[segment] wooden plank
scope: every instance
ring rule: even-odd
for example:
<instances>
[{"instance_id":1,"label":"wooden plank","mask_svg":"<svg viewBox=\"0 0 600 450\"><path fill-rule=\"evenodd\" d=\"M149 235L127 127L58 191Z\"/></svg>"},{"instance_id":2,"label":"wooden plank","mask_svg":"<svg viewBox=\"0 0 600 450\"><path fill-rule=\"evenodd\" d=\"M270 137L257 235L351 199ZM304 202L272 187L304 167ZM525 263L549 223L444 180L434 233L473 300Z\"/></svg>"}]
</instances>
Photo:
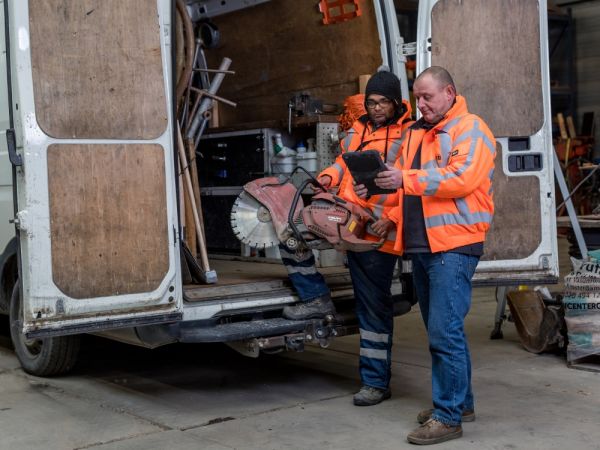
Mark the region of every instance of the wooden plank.
<instances>
[{"instance_id":1,"label":"wooden plank","mask_svg":"<svg viewBox=\"0 0 600 450\"><path fill-rule=\"evenodd\" d=\"M323 25L321 15L315 5L295 0L277 0L213 19L221 31L222 41L220 48L207 52L208 67L217 67L224 55L233 59L232 68L237 74L226 77L219 94L239 103L236 109L221 104L220 118L222 127L244 122L268 120L287 120L287 103L294 93L305 92L328 103L341 105L346 97L358 93L358 75L372 73L382 64L380 45L373 2L361 2L362 15L358 18L334 25Z\"/></svg>"},{"instance_id":2,"label":"wooden plank","mask_svg":"<svg viewBox=\"0 0 600 450\"><path fill-rule=\"evenodd\" d=\"M559 128L560 137L565 140L569 139L568 138L567 129L565 123L564 117L562 113L557 113L557 120Z\"/></svg>"},{"instance_id":3,"label":"wooden plank","mask_svg":"<svg viewBox=\"0 0 600 450\"><path fill-rule=\"evenodd\" d=\"M496 137L529 136L541 129L544 121L540 62L539 5L537 0L441 0L432 8L431 55L432 64L447 68L453 76L459 93L466 97L471 112L480 115L487 123Z\"/></svg>"},{"instance_id":4,"label":"wooden plank","mask_svg":"<svg viewBox=\"0 0 600 450\"><path fill-rule=\"evenodd\" d=\"M168 237L164 153L163 147L155 144L109 144L105 145L67 144L52 144L48 149L49 206L53 280L61 291L72 298L87 298L147 292L157 289L169 269Z\"/></svg>"},{"instance_id":5,"label":"wooden plank","mask_svg":"<svg viewBox=\"0 0 600 450\"><path fill-rule=\"evenodd\" d=\"M371 76L370 74L366 75L360 75L359 78L359 92L360 94L364 94L366 90L366 86Z\"/></svg>"},{"instance_id":6,"label":"wooden plank","mask_svg":"<svg viewBox=\"0 0 600 450\"><path fill-rule=\"evenodd\" d=\"M156 0L29 0L31 52L36 118L44 133L57 138L72 138L155 139L163 134L167 125L167 108L161 54L157 4Z\"/></svg>"},{"instance_id":7,"label":"wooden plank","mask_svg":"<svg viewBox=\"0 0 600 450\"><path fill-rule=\"evenodd\" d=\"M577 135L574 124L573 117L571 116L567 116L566 119L568 134L571 139L576 139Z\"/></svg>"},{"instance_id":8,"label":"wooden plank","mask_svg":"<svg viewBox=\"0 0 600 450\"><path fill-rule=\"evenodd\" d=\"M497 152L493 182L495 211L492 225L485 242L485 252L481 260L520 259L528 257L537 249L541 242L540 195L540 182L537 176L528 176L510 177L504 174L502 167L502 146L497 143Z\"/></svg>"}]
</instances>

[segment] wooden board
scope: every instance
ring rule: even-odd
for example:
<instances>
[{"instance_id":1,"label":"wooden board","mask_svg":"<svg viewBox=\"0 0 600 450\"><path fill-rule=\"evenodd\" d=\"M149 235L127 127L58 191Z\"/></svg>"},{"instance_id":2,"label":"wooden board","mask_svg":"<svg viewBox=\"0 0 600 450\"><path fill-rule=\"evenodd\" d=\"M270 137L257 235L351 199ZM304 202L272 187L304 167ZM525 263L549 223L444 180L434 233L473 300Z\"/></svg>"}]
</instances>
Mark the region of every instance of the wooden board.
<instances>
[{"instance_id":1,"label":"wooden board","mask_svg":"<svg viewBox=\"0 0 600 450\"><path fill-rule=\"evenodd\" d=\"M537 249L541 242L540 191L540 183L538 177L531 176L508 177L502 170L502 146L497 143L497 153L493 181L495 212L491 228L486 239L483 260L521 259L529 256Z\"/></svg>"},{"instance_id":2,"label":"wooden board","mask_svg":"<svg viewBox=\"0 0 600 450\"><path fill-rule=\"evenodd\" d=\"M72 138L153 139L163 135L167 125L167 109L161 55L157 0L29 0L31 54L36 117L39 125L46 134L56 138Z\"/></svg>"},{"instance_id":3,"label":"wooden board","mask_svg":"<svg viewBox=\"0 0 600 450\"><path fill-rule=\"evenodd\" d=\"M162 146L153 144L105 145L79 145L55 144L48 147L48 167L50 226L53 280L61 291L72 298L88 298L154 291L166 275L169 265L164 150Z\"/></svg>"},{"instance_id":4,"label":"wooden board","mask_svg":"<svg viewBox=\"0 0 600 450\"><path fill-rule=\"evenodd\" d=\"M382 63L380 45L373 4L369 1L361 2L362 16L340 24L324 25L316 2L292 0L278 0L213 19L221 31L222 43L219 49L206 51L208 63L211 68L216 68L224 56L230 57L235 75L227 75L218 95L239 103L236 109L223 105L220 112L221 126L229 126L238 123L277 119L287 120L287 103L294 93L306 92L329 103L343 104L345 97L358 93L358 79L360 75L373 73Z\"/></svg>"},{"instance_id":5,"label":"wooden board","mask_svg":"<svg viewBox=\"0 0 600 450\"><path fill-rule=\"evenodd\" d=\"M441 0L432 8L431 55L432 64L447 68L453 76L459 93L466 97L471 112L480 115L490 127L496 137L531 136L542 128L544 120L542 97L540 59L539 12L537 0Z\"/></svg>"}]
</instances>

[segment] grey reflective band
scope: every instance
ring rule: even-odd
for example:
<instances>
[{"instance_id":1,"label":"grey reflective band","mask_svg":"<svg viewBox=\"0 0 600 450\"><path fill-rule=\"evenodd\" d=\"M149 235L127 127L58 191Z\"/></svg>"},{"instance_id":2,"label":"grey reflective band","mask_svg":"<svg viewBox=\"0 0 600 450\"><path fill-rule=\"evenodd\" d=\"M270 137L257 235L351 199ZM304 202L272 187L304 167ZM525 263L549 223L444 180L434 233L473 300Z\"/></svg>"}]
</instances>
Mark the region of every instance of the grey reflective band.
<instances>
[{"instance_id":1,"label":"grey reflective band","mask_svg":"<svg viewBox=\"0 0 600 450\"><path fill-rule=\"evenodd\" d=\"M387 343L389 342L389 334L386 333L384 334L377 333L362 329L359 329L361 339L363 339L368 340L372 342Z\"/></svg>"},{"instance_id":2,"label":"grey reflective band","mask_svg":"<svg viewBox=\"0 0 600 450\"><path fill-rule=\"evenodd\" d=\"M391 147L388 152L387 162L394 163L396 160L397 155L399 150L400 150L402 142L403 142L408 132L408 128L402 132L402 133L400 138L394 141ZM403 158L404 157L400 156L401 162L402 165L403 163Z\"/></svg>"},{"instance_id":3,"label":"grey reflective band","mask_svg":"<svg viewBox=\"0 0 600 450\"><path fill-rule=\"evenodd\" d=\"M462 120L465 116L459 116L461 117L457 117L448 122L441 130L445 132L447 132Z\"/></svg>"},{"instance_id":4,"label":"grey reflective band","mask_svg":"<svg viewBox=\"0 0 600 450\"><path fill-rule=\"evenodd\" d=\"M448 173L442 176L436 169L426 169L427 176L423 177L419 177L419 182L426 182L427 186L424 192L425 195L435 195L442 181L458 177L464 173L472 164L473 159L478 140L481 139L486 147L493 153L495 151L490 140L483 132L479 130L479 120L474 120L472 129L467 131L457 138L461 142L471 137L471 143L466 161L455 173ZM455 121L459 119L458 117Z\"/></svg>"},{"instance_id":5,"label":"grey reflective band","mask_svg":"<svg viewBox=\"0 0 600 450\"><path fill-rule=\"evenodd\" d=\"M441 159L438 163L438 167L444 167L448 164L449 157L453 144L451 138L448 134L444 133L437 134L440 140Z\"/></svg>"},{"instance_id":6,"label":"grey reflective band","mask_svg":"<svg viewBox=\"0 0 600 450\"><path fill-rule=\"evenodd\" d=\"M360 356L374 359L378 359L387 361L387 350L368 349L364 348L360 348Z\"/></svg>"},{"instance_id":7,"label":"grey reflective band","mask_svg":"<svg viewBox=\"0 0 600 450\"><path fill-rule=\"evenodd\" d=\"M464 215L459 213L455 214L446 214L438 215L426 218L425 219L426 228L430 228L447 225L471 225L479 223L491 223L493 217L491 213L485 212L477 212Z\"/></svg>"},{"instance_id":8,"label":"grey reflective band","mask_svg":"<svg viewBox=\"0 0 600 450\"><path fill-rule=\"evenodd\" d=\"M430 169L434 169L439 167L437 161L434 159L424 163L421 168L424 170Z\"/></svg>"},{"instance_id":9,"label":"grey reflective band","mask_svg":"<svg viewBox=\"0 0 600 450\"><path fill-rule=\"evenodd\" d=\"M331 167L335 169L337 172L340 179L343 177L344 173L344 169L340 164L336 163L333 163Z\"/></svg>"},{"instance_id":10,"label":"grey reflective band","mask_svg":"<svg viewBox=\"0 0 600 450\"><path fill-rule=\"evenodd\" d=\"M280 255L287 258L291 259L297 262L302 262L307 260L311 258L313 255L312 251L308 250L309 251L303 251L302 253L294 252L295 253L290 252L286 249L281 247L279 247Z\"/></svg>"},{"instance_id":11,"label":"grey reflective band","mask_svg":"<svg viewBox=\"0 0 600 450\"><path fill-rule=\"evenodd\" d=\"M347 136L343 139L342 143L344 144L342 146L345 150L349 150L349 146L353 138L353 135L357 132L352 128L348 130L348 132Z\"/></svg>"},{"instance_id":12,"label":"grey reflective band","mask_svg":"<svg viewBox=\"0 0 600 450\"><path fill-rule=\"evenodd\" d=\"M309 275L316 274L317 270L315 266L307 267L299 267L290 265L286 265L287 271L288 269L288 274L294 274Z\"/></svg>"},{"instance_id":13,"label":"grey reflective band","mask_svg":"<svg viewBox=\"0 0 600 450\"><path fill-rule=\"evenodd\" d=\"M396 140L394 140L392 144L389 148L388 150L387 159L385 162L393 164L396 160L397 155L402 143L402 138Z\"/></svg>"},{"instance_id":14,"label":"grey reflective band","mask_svg":"<svg viewBox=\"0 0 600 450\"><path fill-rule=\"evenodd\" d=\"M379 219L382 217L383 211L383 206L381 205L374 205L373 209L373 213L376 218Z\"/></svg>"}]
</instances>

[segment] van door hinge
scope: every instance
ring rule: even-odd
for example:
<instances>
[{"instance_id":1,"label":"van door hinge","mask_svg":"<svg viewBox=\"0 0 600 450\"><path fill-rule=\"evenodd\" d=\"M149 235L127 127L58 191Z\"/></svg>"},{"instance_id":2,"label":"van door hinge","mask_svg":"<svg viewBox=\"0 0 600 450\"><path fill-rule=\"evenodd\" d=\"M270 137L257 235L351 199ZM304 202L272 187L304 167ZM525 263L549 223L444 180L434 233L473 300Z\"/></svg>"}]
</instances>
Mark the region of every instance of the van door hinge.
<instances>
[{"instance_id":1,"label":"van door hinge","mask_svg":"<svg viewBox=\"0 0 600 450\"><path fill-rule=\"evenodd\" d=\"M405 43L401 44L400 49L401 54L404 56L409 56L416 55L417 51L417 43L415 42L411 42L409 43Z\"/></svg>"}]
</instances>

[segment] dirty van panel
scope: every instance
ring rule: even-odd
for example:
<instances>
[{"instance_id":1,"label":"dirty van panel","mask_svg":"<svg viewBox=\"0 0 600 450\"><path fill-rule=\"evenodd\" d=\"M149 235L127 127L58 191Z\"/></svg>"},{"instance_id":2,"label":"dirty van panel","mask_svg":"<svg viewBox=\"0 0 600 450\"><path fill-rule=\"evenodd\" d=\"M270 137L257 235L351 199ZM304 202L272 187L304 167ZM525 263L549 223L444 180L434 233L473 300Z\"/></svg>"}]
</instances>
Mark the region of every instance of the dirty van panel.
<instances>
[{"instance_id":1,"label":"dirty van panel","mask_svg":"<svg viewBox=\"0 0 600 450\"><path fill-rule=\"evenodd\" d=\"M463 94L468 100L470 111L484 118L496 137L519 136L529 136L541 129L544 119L542 96L540 57L539 6L537 0L440 0L431 10L431 64L447 68L455 78L458 92ZM482 63L481 48L489 55Z\"/></svg>"},{"instance_id":2,"label":"dirty van panel","mask_svg":"<svg viewBox=\"0 0 600 450\"><path fill-rule=\"evenodd\" d=\"M417 73L432 65L446 67L454 78L458 93L465 96L471 112L480 115L491 128L498 144L493 183L495 206L494 218L485 246L485 252L475 277L478 282L495 284L554 282L558 274L552 148L546 0L420 0L419 7Z\"/></svg>"},{"instance_id":3,"label":"dirty van panel","mask_svg":"<svg viewBox=\"0 0 600 450\"><path fill-rule=\"evenodd\" d=\"M521 259L529 256L538 248L541 242L540 203L540 182L537 176L508 177L501 169L504 151L501 145L497 143L496 168L493 179L495 209L501 213L496 213L485 243L485 253L481 260L492 260Z\"/></svg>"},{"instance_id":4,"label":"dirty van panel","mask_svg":"<svg viewBox=\"0 0 600 450\"><path fill-rule=\"evenodd\" d=\"M48 147L48 167L50 226L53 280L58 288L69 297L78 299L147 292L157 289L168 271L168 219L166 206L164 150L161 146L153 144L125 145L89 145L55 144Z\"/></svg>"},{"instance_id":5,"label":"dirty van panel","mask_svg":"<svg viewBox=\"0 0 600 450\"><path fill-rule=\"evenodd\" d=\"M174 321L182 318L183 300L180 269L175 164L173 146L173 118L170 103L171 80L172 0L33 0L7 3L10 44L9 48L15 134L22 165L16 168L17 218L21 258L19 267L22 319L16 322L27 337L47 337Z\"/></svg>"},{"instance_id":6,"label":"dirty van panel","mask_svg":"<svg viewBox=\"0 0 600 450\"><path fill-rule=\"evenodd\" d=\"M167 130L167 104L165 96L157 6L156 0L105 0L101 1L81 0L29 0L30 41L36 116L40 127L47 135L57 138L150 139L157 138Z\"/></svg>"},{"instance_id":7,"label":"dirty van panel","mask_svg":"<svg viewBox=\"0 0 600 450\"><path fill-rule=\"evenodd\" d=\"M221 33L221 44L218 49L207 52L208 67L217 67L224 56L233 59L232 68L237 74L226 78L219 93L223 96L238 102L237 108L220 107L221 125L233 125L241 123L279 119L287 119L287 103L294 93L305 92L328 103L341 104L345 97L358 93L358 75L373 73L382 63L381 50L373 1L361 1L362 15L346 22L330 25L324 25L316 2L299 2L295 0L277 0L213 19Z\"/></svg>"}]
</instances>

